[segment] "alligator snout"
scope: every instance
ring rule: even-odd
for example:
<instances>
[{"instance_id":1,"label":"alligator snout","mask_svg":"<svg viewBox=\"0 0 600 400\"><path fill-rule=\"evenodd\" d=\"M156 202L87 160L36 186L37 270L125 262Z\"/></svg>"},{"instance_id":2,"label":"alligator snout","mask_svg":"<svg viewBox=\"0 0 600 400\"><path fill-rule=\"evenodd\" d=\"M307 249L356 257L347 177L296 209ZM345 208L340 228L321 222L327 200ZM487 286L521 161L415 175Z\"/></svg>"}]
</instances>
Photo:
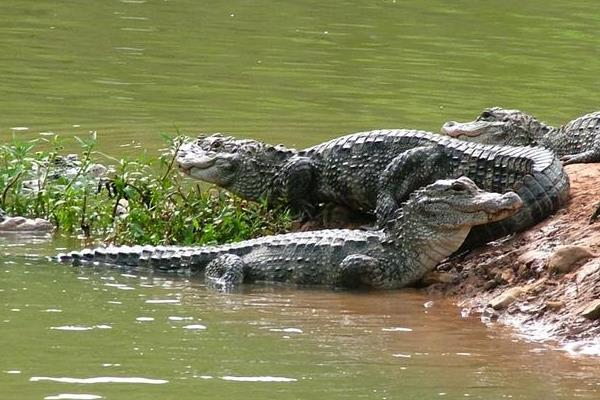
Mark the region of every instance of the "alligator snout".
<instances>
[{"instance_id":1,"label":"alligator snout","mask_svg":"<svg viewBox=\"0 0 600 400\"><path fill-rule=\"evenodd\" d=\"M508 192L504 194L503 193L502 198L501 207L504 207L506 209L513 210L517 210L523 207L523 201L519 195L514 192Z\"/></svg>"},{"instance_id":2,"label":"alligator snout","mask_svg":"<svg viewBox=\"0 0 600 400\"><path fill-rule=\"evenodd\" d=\"M190 149L180 148L176 156L176 164L180 171L189 175L192 169L204 169L212 167L215 163L215 157L209 155L203 152L193 151L187 151Z\"/></svg>"},{"instance_id":3,"label":"alligator snout","mask_svg":"<svg viewBox=\"0 0 600 400\"><path fill-rule=\"evenodd\" d=\"M442 125L441 132L447 135L452 137L456 137L460 136L463 132L456 128L459 123L455 121L449 121Z\"/></svg>"}]
</instances>

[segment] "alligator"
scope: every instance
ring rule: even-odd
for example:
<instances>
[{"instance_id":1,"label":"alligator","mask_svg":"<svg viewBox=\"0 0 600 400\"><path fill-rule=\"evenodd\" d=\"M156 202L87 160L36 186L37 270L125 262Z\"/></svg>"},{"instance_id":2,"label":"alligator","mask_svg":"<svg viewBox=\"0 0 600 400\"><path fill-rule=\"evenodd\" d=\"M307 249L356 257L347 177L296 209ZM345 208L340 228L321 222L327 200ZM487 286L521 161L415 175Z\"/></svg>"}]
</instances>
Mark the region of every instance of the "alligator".
<instances>
[{"instance_id":1,"label":"alligator","mask_svg":"<svg viewBox=\"0 0 600 400\"><path fill-rule=\"evenodd\" d=\"M539 121L532 116L519 110L512 110L499 107L493 107L484 110L474 121L462 123L450 121L443 125L442 132L452 137L480 143L506 145L536 145L545 147L555 152L565 164L600 162L600 112L589 113L559 127L554 127Z\"/></svg>"},{"instance_id":2,"label":"alligator","mask_svg":"<svg viewBox=\"0 0 600 400\"><path fill-rule=\"evenodd\" d=\"M320 203L335 203L345 205L354 210L375 214L379 228L383 225L412 191L439 179L467 176L484 190L502 193L514 189L524 201L524 207L512 218L474 228L465 243L465 248L470 248L527 228L539 222L563 206L568 198L569 180L557 157L546 149L531 147L494 146L471 143L423 131L409 130L377 130L347 135L303 150L298 150L247 139L241 139L215 134L185 143L177 151L176 160L181 171L194 178L220 186L246 199L255 201L266 200L272 204L283 202L302 215L311 215Z\"/></svg>"},{"instance_id":3,"label":"alligator","mask_svg":"<svg viewBox=\"0 0 600 400\"><path fill-rule=\"evenodd\" d=\"M480 189L467 177L450 180L440 180L414 192L382 230L375 231L336 229L292 233L263 237L231 244L199 247L184 247L172 246L158 247L146 246L97 248L57 255L57 261L76 264L101 263L134 266L150 266L164 270L188 270L195 273L204 270L206 282L220 288L231 287L243 282L267 281L304 285L323 285L343 287L367 287L383 289L394 289L413 284L445 258L460 247L472 226L497 221L515 214L523 203L519 196L513 192L502 194L486 192Z\"/></svg>"}]
</instances>

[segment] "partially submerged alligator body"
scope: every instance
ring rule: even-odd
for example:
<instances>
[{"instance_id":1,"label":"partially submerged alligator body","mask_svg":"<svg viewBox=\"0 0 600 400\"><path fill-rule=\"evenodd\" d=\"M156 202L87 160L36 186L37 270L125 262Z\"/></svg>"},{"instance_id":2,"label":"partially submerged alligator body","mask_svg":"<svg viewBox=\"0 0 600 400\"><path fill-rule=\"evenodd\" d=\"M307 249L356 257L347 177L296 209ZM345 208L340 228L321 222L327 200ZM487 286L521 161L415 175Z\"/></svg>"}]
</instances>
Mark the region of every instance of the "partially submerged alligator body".
<instances>
[{"instance_id":1,"label":"partially submerged alligator body","mask_svg":"<svg viewBox=\"0 0 600 400\"><path fill-rule=\"evenodd\" d=\"M479 143L503 145L537 145L545 147L553 151L560 157L564 164L600 162L600 112L590 113L573 120L563 126L555 127L545 124L532 116L519 110L504 109L499 107L493 107L485 110L473 121L461 123L454 121L449 121L443 125L442 132L452 137Z\"/></svg>"},{"instance_id":2,"label":"partially submerged alligator body","mask_svg":"<svg viewBox=\"0 0 600 400\"><path fill-rule=\"evenodd\" d=\"M176 157L180 170L194 178L219 185L248 200L286 201L296 210L310 214L319 203L338 203L360 211L376 214L379 226L383 225L411 192L438 179L467 176L485 190L502 193L514 189L524 201L524 207L514 216L506 220L474 228L464 245L472 247L527 228L542 220L565 204L568 198L569 182L559 160L547 149L528 147L492 146L466 142L422 131L408 130L378 130L347 135L300 151L246 139L237 139L216 134L187 143L180 148Z\"/></svg>"},{"instance_id":3,"label":"partially submerged alligator body","mask_svg":"<svg viewBox=\"0 0 600 400\"><path fill-rule=\"evenodd\" d=\"M205 276L208 281L220 286L229 286L244 282L262 281L281 282L303 285L324 285L346 287L364 286L385 289L399 288L414 283L441 261L459 248L472 226L499 220L512 215L523 205L521 200L513 191L503 194L484 192L466 177L453 180L440 180L413 193L396 216L384 229L377 231L348 230L344 229L292 233L265 237L226 245L198 247L141 247L113 247L85 250L57 256L59 261L77 264L86 263L102 263L138 266L145 265L163 269L187 269L196 272L206 269Z\"/></svg>"}]
</instances>

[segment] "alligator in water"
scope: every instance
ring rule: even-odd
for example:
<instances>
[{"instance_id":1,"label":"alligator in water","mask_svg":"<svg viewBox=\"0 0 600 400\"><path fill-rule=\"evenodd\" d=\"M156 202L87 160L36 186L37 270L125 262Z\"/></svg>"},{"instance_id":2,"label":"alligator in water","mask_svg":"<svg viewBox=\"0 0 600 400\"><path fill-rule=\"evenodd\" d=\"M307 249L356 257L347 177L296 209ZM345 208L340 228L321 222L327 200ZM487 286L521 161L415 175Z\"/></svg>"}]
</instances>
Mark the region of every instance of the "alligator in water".
<instances>
[{"instance_id":1,"label":"alligator in water","mask_svg":"<svg viewBox=\"0 0 600 400\"><path fill-rule=\"evenodd\" d=\"M385 289L394 289L415 283L427 272L460 247L472 226L499 220L513 215L522 205L521 199L513 192L502 194L481 191L469 178L462 177L454 180L440 180L416 191L382 230L370 231L339 229L292 233L265 237L226 245L198 247L113 247L92 249L58 255L58 261L77 264L94 263L120 264L134 266L146 265L165 270L184 269L196 272L204 270L207 282L220 286L229 286L244 282L267 281L306 285L324 285L346 287L364 286Z\"/></svg>"},{"instance_id":2,"label":"alligator in water","mask_svg":"<svg viewBox=\"0 0 600 400\"><path fill-rule=\"evenodd\" d=\"M555 152L565 164L600 162L600 112L590 113L573 120L565 125L558 127L553 127L539 121L532 116L521 111L493 107L485 110L473 121L462 123L450 121L443 125L442 132L452 137L479 143L522 146L529 145L537 145L545 147Z\"/></svg>"},{"instance_id":3,"label":"alligator in water","mask_svg":"<svg viewBox=\"0 0 600 400\"><path fill-rule=\"evenodd\" d=\"M524 201L524 207L512 218L473 229L464 246L472 247L527 228L541 221L565 204L568 198L569 180L557 157L547 150L531 147L492 146L466 142L422 131L406 130L379 130L348 135L299 151L279 145L275 146L249 139L238 139L216 134L181 145L176 157L180 170L194 178L216 184L248 200L287 201L295 210L310 213L321 203L339 203L359 211L375 213L380 228L412 191L438 179L453 178L466 175L484 190L502 193L511 190L516 191Z\"/></svg>"}]
</instances>

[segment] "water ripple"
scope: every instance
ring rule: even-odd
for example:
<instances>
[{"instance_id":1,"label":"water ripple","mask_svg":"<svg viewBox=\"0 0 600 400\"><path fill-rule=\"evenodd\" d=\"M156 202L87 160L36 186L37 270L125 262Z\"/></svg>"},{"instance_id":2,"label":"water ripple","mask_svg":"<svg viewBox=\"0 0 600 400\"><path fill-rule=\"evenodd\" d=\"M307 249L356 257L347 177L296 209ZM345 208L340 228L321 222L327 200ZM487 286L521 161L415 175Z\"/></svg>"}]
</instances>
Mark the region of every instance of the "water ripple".
<instances>
[{"instance_id":1,"label":"water ripple","mask_svg":"<svg viewBox=\"0 0 600 400\"><path fill-rule=\"evenodd\" d=\"M297 382L297 379L284 377L266 376L223 376L221 379L228 381L245 382Z\"/></svg>"},{"instance_id":2,"label":"water ripple","mask_svg":"<svg viewBox=\"0 0 600 400\"><path fill-rule=\"evenodd\" d=\"M44 397L44 400L92 400L104 398L101 396L90 394L77 394L63 393L61 394L48 396Z\"/></svg>"},{"instance_id":3,"label":"water ripple","mask_svg":"<svg viewBox=\"0 0 600 400\"><path fill-rule=\"evenodd\" d=\"M302 329L296 328L270 328L269 331L276 332L295 333L303 333Z\"/></svg>"},{"instance_id":4,"label":"water ripple","mask_svg":"<svg viewBox=\"0 0 600 400\"><path fill-rule=\"evenodd\" d=\"M145 303L150 304L180 304L180 300L172 299L149 299L151 300L146 300Z\"/></svg>"},{"instance_id":5,"label":"water ripple","mask_svg":"<svg viewBox=\"0 0 600 400\"><path fill-rule=\"evenodd\" d=\"M87 331L95 329L112 329L112 327L108 325L83 326L71 325L67 325L63 326L51 327L49 328L53 330L72 331Z\"/></svg>"},{"instance_id":6,"label":"water ripple","mask_svg":"<svg viewBox=\"0 0 600 400\"><path fill-rule=\"evenodd\" d=\"M208 328L204 325L198 324L190 324L192 325L187 325L183 326L184 329L193 330L204 330Z\"/></svg>"},{"instance_id":7,"label":"water ripple","mask_svg":"<svg viewBox=\"0 0 600 400\"><path fill-rule=\"evenodd\" d=\"M61 377L32 377L28 380L32 382L47 381L66 383L86 384L107 383L123 383L146 384L164 384L169 382L168 380L158 379L154 379L139 377L101 377L83 378Z\"/></svg>"},{"instance_id":8,"label":"water ripple","mask_svg":"<svg viewBox=\"0 0 600 400\"><path fill-rule=\"evenodd\" d=\"M380 330L387 332L410 332L414 331L410 328L400 327L394 327L390 328L383 328Z\"/></svg>"}]
</instances>

